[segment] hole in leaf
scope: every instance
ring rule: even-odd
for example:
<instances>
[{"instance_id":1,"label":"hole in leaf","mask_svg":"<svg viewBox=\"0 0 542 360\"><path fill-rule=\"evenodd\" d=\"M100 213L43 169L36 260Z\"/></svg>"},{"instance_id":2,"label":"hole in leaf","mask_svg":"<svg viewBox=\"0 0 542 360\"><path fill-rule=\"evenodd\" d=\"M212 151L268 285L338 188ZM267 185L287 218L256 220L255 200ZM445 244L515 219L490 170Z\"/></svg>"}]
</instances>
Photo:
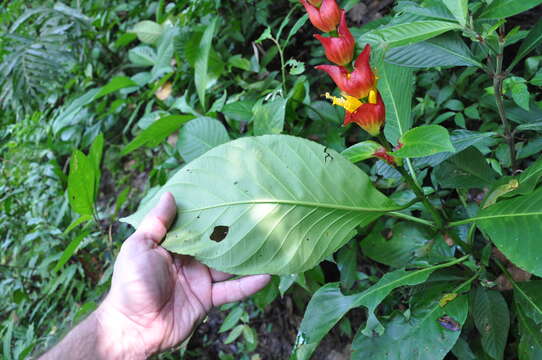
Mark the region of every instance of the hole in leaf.
<instances>
[{"instance_id":1,"label":"hole in leaf","mask_svg":"<svg viewBox=\"0 0 542 360\"><path fill-rule=\"evenodd\" d=\"M216 226L213 231L211 235L210 234L210 239L214 241L219 242L223 240L227 235L228 234L229 228L228 226Z\"/></svg>"}]
</instances>

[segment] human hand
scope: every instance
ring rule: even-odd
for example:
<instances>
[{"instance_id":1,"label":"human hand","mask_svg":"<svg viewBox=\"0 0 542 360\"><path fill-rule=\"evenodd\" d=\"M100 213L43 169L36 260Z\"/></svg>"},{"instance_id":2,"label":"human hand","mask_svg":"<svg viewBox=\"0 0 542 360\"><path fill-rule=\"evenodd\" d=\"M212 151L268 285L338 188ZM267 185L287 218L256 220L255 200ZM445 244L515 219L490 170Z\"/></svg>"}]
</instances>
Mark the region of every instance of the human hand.
<instances>
[{"instance_id":1,"label":"human hand","mask_svg":"<svg viewBox=\"0 0 542 360\"><path fill-rule=\"evenodd\" d=\"M121 248L114 267L111 290L95 313L101 327L113 337L130 338L131 352L135 351L144 357L175 346L190 336L194 328L205 316L212 307L240 300L255 293L264 287L270 280L270 275L259 275L249 276L234 280L228 280L232 275L212 270L189 256L172 254L159 245L176 215L176 206L174 198L170 193L166 193L141 223L136 232L125 241Z\"/></svg>"}]
</instances>

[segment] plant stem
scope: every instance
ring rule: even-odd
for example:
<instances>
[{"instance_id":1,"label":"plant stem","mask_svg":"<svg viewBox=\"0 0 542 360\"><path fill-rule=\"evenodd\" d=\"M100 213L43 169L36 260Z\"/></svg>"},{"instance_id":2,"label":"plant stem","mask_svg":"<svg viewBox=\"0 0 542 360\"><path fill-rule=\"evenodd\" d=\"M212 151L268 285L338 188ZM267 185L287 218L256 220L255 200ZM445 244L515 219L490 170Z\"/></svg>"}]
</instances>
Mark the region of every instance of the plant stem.
<instances>
[{"instance_id":1,"label":"plant stem","mask_svg":"<svg viewBox=\"0 0 542 360\"><path fill-rule=\"evenodd\" d=\"M431 213L434 219L436 227L439 229L443 229L444 221L441 215L435 207L431 204L422 190L415 182L409 173L402 167L398 166L396 169L400 172L404 179L424 205Z\"/></svg>"},{"instance_id":2,"label":"plant stem","mask_svg":"<svg viewBox=\"0 0 542 360\"><path fill-rule=\"evenodd\" d=\"M516 155L514 135L511 130L510 124L506 116L503 97L503 81L506 79L507 75L503 70L503 57L504 41L501 35L499 37L499 51L496 56L496 70L493 79L493 84L499 116L503 125L505 137L509 148L512 171L517 170Z\"/></svg>"},{"instance_id":3,"label":"plant stem","mask_svg":"<svg viewBox=\"0 0 542 360\"><path fill-rule=\"evenodd\" d=\"M400 218L407 220L425 225L433 228L437 228L437 227L433 222L423 219L422 219L409 215L398 212L389 212L385 214L385 215L393 217Z\"/></svg>"},{"instance_id":4,"label":"plant stem","mask_svg":"<svg viewBox=\"0 0 542 360\"><path fill-rule=\"evenodd\" d=\"M286 75L285 71L286 69L283 50L280 45L278 41L273 37L269 38L274 42L277 47L279 54L281 64L282 84L284 95L282 96L286 97L287 95Z\"/></svg>"}]
</instances>

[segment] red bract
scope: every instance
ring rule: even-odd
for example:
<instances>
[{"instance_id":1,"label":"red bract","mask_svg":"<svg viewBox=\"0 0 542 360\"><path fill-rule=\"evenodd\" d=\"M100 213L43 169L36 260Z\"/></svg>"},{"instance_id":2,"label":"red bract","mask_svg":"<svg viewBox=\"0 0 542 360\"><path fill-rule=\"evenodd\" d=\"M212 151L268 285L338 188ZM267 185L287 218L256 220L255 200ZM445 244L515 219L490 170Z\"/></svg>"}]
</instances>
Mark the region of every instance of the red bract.
<instances>
[{"instance_id":1,"label":"red bract","mask_svg":"<svg viewBox=\"0 0 542 360\"><path fill-rule=\"evenodd\" d=\"M322 44L325 49L326 56L328 60L339 65L347 65L352 61L354 53L355 41L346 23L346 18L345 11L342 9L340 23L338 29L338 37L324 37L320 35L314 35Z\"/></svg>"},{"instance_id":2,"label":"red bract","mask_svg":"<svg viewBox=\"0 0 542 360\"><path fill-rule=\"evenodd\" d=\"M343 66L327 65L322 65L316 66L317 69L325 71L342 91L348 95L352 96L359 99L367 97L370 91L376 87L376 78L369 64L371 48L369 43L358 57L354 65L354 70L350 73Z\"/></svg>"},{"instance_id":3,"label":"red bract","mask_svg":"<svg viewBox=\"0 0 542 360\"><path fill-rule=\"evenodd\" d=\"M378 158L383 160L389 164L390 165L394 166L396 165L394 157L389 154L386 150L386 149L382 147L376 151L375 151L373 155Z\"/></svg>"},{"instance_id":4,"label":"red bract","mask_svg":"<svg viewBox=\"0 0 542 360\"><path fill-rule=\"evenodd\" d=\"M380 130L385 121L385 106L379 93L376 94L376 99L370 99L375 96L369 96L369 102L361 105L353 112L346 111L345 116L344 125L351 123L355 123L373 136L377 136L380 132Z\"/></svg>"},{"instance_id":5,"label":"red bract","mask_svg":"<svg viewBox=\"0 0 542 360\"><path fill-rule=\"evenodd\" d=\"M341 12L335 0L323 0L319 8L312 4L319 3L316 1L300 0L307 12L310 20L313 25L320 30L327 33L335 30L340 20Z\"/></svg>"}]
</instances>

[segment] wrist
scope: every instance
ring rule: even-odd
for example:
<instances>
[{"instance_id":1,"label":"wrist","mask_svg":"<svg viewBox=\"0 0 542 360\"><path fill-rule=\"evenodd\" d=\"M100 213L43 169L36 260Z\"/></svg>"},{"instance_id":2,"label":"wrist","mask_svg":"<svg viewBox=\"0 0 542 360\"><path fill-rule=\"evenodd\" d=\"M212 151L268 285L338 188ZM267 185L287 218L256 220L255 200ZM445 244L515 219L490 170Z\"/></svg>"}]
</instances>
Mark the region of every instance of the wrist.
<instances>
[{"instance_id":1,"label":"wrist","mask_svg":"<svg viewBox=\"0 0 542 360\"><path fill-rule=\"evenodd\" d=\"M127 359L134 360L145 359L151 355L147 350L141 335L134 324L122 313L104 302L93 312L92 316L96 323L97 334L99 341L97 342L98 352L105 355L109 359Z\"/></svg>"}]
</instances>

